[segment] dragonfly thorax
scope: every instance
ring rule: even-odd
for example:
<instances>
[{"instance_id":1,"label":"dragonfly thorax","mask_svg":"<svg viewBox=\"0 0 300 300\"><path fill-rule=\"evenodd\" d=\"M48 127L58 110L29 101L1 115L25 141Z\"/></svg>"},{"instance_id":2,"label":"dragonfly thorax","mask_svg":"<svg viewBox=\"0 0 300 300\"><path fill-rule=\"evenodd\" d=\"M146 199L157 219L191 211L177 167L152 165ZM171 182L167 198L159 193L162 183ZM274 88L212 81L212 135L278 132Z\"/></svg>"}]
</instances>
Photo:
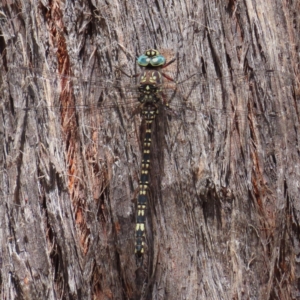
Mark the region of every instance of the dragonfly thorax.
<instances>
[{"instance_id":1,"label":"dragonfly thorax","mask_svg":"<svg viewBox=\"0 0 300 300\"><path fill-rule=\"evenodd\" d=\"M140 83L138 89L139 94L139 98L138 100L142 103L157 103L161 98L162 89L162 85L163 81L161 73L159 71L145 70L140 77Z\"/></svg>"},{"instance_id":2,"label":"dragonfly thorax","mask_svg":"<svg viewBox=\"0 0 300 300\"><path fill-rule=\"evenodd\" d=\"M163 83L163 77L160 71L156 70L152 70L148 69L143 72L140 77L140 85L151 84L157 86L161 86Z\"/></svg>"}]
</instances>

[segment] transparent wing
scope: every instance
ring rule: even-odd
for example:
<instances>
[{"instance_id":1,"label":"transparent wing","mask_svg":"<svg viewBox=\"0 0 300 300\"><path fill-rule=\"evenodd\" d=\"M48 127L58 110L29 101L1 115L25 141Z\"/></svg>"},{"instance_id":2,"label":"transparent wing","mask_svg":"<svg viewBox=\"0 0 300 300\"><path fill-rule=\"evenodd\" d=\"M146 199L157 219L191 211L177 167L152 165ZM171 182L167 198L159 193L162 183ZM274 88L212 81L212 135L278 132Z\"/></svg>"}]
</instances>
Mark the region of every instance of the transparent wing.
<instances>
[{"instance_id":1,"label":"transparent wing","mask_svg":"<svg viewBox=\"0 0 300 300\"><path fill-rule=\"evenodd\" d=\"M54 87L59 87L64 81L64 85L71 85L75 90L84 87L93 90L102 91L108 93L111 91L122 88L124 92L136 94L137 83L134 83L134 79L127 78L126 76L119 72L117 79L116 77L109 80L93 79L94 76L70 76L55 74L41 69L25 67L10 68L9 74L9 78L11 78L22 75L28 80L34 80L47 81ZM200 73L197 73L190 76L188 80L179 81L177 85L171 82L166 83L167 88L171 86L173 90L177 86L184 85L186 89L191 89L197 86L201 87L202 89L214 86L214 91L219 90L218 91L229 83L233 83L239 85L247 82L251 82L254 78L258 78L266 80L269 80L273 78L281 78L286 86L294 84L295 80L293 74L288 73L276 70L257 70L249 73L239 72L226 76L206 76ZM89 74L90 71L84 72Z\"/></svg>"},{"instance_id":2,"label":"transparent wing","mask_svg":"<svg viewBox=\"0 0 300 300\"><path fill-rule=\"evenodd\" d=\"M40 95L39 101L16 104L14 110L52 110L56 112L63 109L67 109L79 111L83 111L87 114L95 114L104 113L109 110L124 107L134 110L139 106L138 99L137 85L125 76L121 79L117 79L110 81L96 80L89 80L86 78L50 74L39 69L20 67L22 68L11 69L7 77L9 84L21 83L28 86L28 91ZM282 86L292 86L296 84L291 74L281 72L272 70L267 71L263 70L250 74L238 74L225 77L215 77L205 78L200 74L196 74L186 81L176 84L166 80L163 87L164 93L164 101L170 103L170 107L178 114L184 110L193 111L200 111L205 115L212 111L221 113L224 117L229 116L234 112L242 115L248 113L246 108L233 105L229 108L226 103L220 103L214 100L230 90L235 92L239 89L249 89L252 83L254 77L258 77L256 81L268 86L279 80ZM60 97L66 91L73 94L76 100L66 106L61 104ZM268 110L267 114L277 114L278 112Z\"/></svg>"},{"instance_id":3,"label":"transparent wing","mask_svg":"<svg viewBox=\"0 0 300 300\"><path fill-rule=\"evenodd\" d=\"M12 106L13 111L25 111L48 112L58 115L62 111L68 110L88 117L94 115L104 115L110 111L127 110L130 117L138 110L139 104L138 99L137 84L125 76L120 79L106 80L95 80L85 77L65 76L54 74L39 69L20 67L15 69L11 69L7 76L9 84L14 85L21 84L24 90L19 92L22 96L26 93L28 101L21 101ZM261 70L246 74L237 74L218 78L214 77L207 78L200 74L196 74L187 80L177 84L167 80L164 84L163 103L169 103L170 108L161 107L169 114L182 119L188 123L197 122L197 119L202 118L206 120L215 116L221 121L230 118L236 121L245 120L249 114L273 118L281 116L281 112L275 110L271 107L255 107L249 108L248 100L245 96L245 91L249 91L257 82L263 86L255 86L257 90L261 89L262 97L270 97L271 85L279 84L284 88L295 85L295 81L291 74L273 70ZM66 102L60 101L64 94L69 94L73 96L73 101ZM5 104L9 106L10 102Z\"/></svg>"}]
</instances>

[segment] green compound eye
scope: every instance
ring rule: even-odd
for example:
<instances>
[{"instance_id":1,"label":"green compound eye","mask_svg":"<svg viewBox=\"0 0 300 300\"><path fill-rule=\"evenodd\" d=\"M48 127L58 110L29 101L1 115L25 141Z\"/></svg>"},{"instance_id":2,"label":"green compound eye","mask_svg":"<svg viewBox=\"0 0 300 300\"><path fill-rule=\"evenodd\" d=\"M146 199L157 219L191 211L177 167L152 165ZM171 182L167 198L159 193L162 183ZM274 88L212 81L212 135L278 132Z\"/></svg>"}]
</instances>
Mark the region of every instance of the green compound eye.
<instances>
[{"instance_id":1,"label":"green compound eye","mask_svg":"<svg viewBox=\"0 0 300 300\"><path fill-rule=\"evenodd\" d=\"M144 66L144 67L148 66L149 62L150 64L150 59L149 57L145 55L141 55L141 57L140 55L137 61L140 66Z\"/></svg>"},{"instance_id":2,"label":"green compound eye","mask_svg":"<svg viewBox=\"0 0 300 300\"><path fill-rule=\"evenodd\" d=\"M156 57L151 58L150 64L153 66L160 66L165 64L166 60L164 57L165 56L160 55L158 56L154 56Z\"/></svg>"},{"instance_id":3,"label":"green compound eye","mask_svg":"<svg viewBox=\"0 0 300 300\"><path fill-rule=\"evenodd\" d=\"M166 60L157 50L153 49L149 49L143 55L139 56L138 60L137 61L140 66L144 67L151 66L156 67L161 66L165 64Z\"/></svg>"}]
</instances>

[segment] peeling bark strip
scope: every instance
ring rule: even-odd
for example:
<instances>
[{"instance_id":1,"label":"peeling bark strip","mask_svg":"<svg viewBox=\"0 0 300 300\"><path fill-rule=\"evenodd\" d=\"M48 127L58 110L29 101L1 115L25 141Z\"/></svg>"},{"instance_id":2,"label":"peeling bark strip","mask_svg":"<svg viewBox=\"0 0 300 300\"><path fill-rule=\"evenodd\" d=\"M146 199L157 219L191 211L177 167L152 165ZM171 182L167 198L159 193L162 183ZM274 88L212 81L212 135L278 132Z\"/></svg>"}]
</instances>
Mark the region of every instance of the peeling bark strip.
<instances>
[{"instance_id":1,"label":"peeling bark strip","mask_svg":"<svg viewBox=\"0 0 300 300\"><path fill-rule=\"evenodd\" d=\"M0 15L0 171L1 299L133 299L214 299L253 299L264 300L299 299L300 208L299 197L300 166L299 143L299 62L300 36L299 1L266 0L226 1L207 0L193 1L146 0L136 1L32 1L2 1ZM164 80L163 89L173 114L162 108L151 124L151 168L148 176L141 175L143 140L148 146L150 136L142 134L140 114L133 114L139 106L139 83L120 75L117 68L134 75L137 71L136 57L149 48L157 48L167 60L177 56L176 62L166 69L167 74L179 81L196 73L192 80L179 85L175 94L171 83ZM146 232L143 268L137 268L134 254L135 248L136 199L139 193L139 181L146 182L148 178Z\"/></svg>"},{"instance_id":2,"label":"peeling bark strip","mask_svg":"<svg viewBox=\"0 0 300 300\"><path fill-rule=\"evenodd\" d=\"M63 139L65 146L65 157L68 173L68 189L74 209L75 218L79 231L79 238L82 249L84 253L87 253L89 245L88 243L90 231L89 230L86 223L85 216L86 202L84 188L80 179L83 167L82 166L80 151L78 144L79 135L78 132L78 126L76 118L76 114L74 92L72 82L68 79L71 74L71 69L69 56L64 34L66 30L64 24L63 15L60 6L61 2L56 0L50 2L50 7L46 15L49 32L49 38L50 42L57 50L57 67L59 75L61 91L59 97L59 101Z\"/></svg>"}]
</instances>

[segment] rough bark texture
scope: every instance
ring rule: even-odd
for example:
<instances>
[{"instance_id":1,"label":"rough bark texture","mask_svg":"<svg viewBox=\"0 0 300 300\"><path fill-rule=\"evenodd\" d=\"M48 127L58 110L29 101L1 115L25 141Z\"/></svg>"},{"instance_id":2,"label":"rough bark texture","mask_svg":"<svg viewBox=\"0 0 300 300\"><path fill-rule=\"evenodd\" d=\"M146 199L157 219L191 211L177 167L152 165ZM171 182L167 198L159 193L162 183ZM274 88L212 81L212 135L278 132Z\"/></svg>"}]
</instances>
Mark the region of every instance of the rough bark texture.
<instances>
[{"instance_id":1,"label":"rough bark texture","mask_svg":"<svg viewBox=\"0 0 300 300\"><path fill-rule=\"evenodd\" d=\"M1 299L300 299L299 232L300 212L299 189L299 70L299 0L155 1L94 1L90 0L74 1L9 1L2 1L0 46L1 54L1 119L0 123L1 151L1 230ZM148 48L157 48L170 60L176 55L177 61L164 71L180 81L195 73L196 75L178 86L177 93L170 87L166 95L172 99L172 112L162 110L154 125L147 231L147 246L143 265L137 269L134 254L135 207L140 173L141 145L141 117L133 113L137 106L135 92L127 88L132 82L114 67L135 75L138 70L135 61Z\"/></svg>"}]
</instances>

